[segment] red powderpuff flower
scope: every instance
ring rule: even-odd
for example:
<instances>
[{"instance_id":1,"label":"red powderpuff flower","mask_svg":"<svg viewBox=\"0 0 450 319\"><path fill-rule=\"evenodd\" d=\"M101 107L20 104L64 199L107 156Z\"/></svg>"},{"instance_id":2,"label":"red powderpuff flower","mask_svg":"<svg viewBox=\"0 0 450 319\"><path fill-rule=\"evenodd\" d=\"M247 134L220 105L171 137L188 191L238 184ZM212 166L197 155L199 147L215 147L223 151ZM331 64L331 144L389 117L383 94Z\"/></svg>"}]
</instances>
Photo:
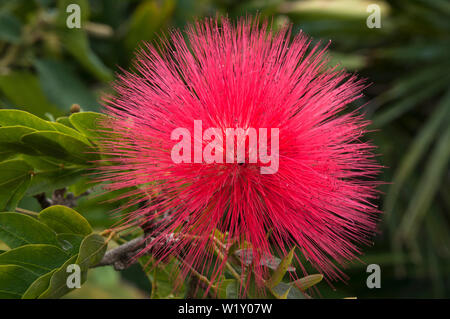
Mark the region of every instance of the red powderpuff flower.
<instances>
[{"instance_id":1,"label":"red powderpuff flower","mask_svg":"<svg viewBox=\"0 0 450 319\"><path fill-rule=\"evenodd\" d=\"M376 183L373 179L379 168L372 155L373 146L360 140L368 123L355 111L343 113L347 104L361 97L364 83L341 69L328 67L326 52L301 33L291 38L291 27L273 33L267 23L247 18L233 24L227 19L218 20L210 19L186 27L186 38L177 30L157 48L149 44L137 54L133 72L123 72L115 86L116 95L105 99L106 113L112 117L104 125L111 133L102 146L112 165L103 167L103 179L109 182L109 189L134 188L123 197L129 198L128 206L139 204L140 208L127 215L123 222L127 225L139 225L146 228L147 245L143 252L150 251L161 258L171 254L182 254L186 271L193 268L205 274L207 268L214 268L213 279L224 270L223 263L212 260L210 253L216 228L229 237L250 247L255 261L269 254L284 254L293 247L328 278L335 279L343 276L338 266L360 254L360 244L369 244L376 226L378 211L370 202L376 197ZM245 135L232 140L231 149L226 145L227 129L241 128L245 134L256 133L258 146ZM254 261L254 270L261 278L265 276L264 268ZM244 145L245 152L238 156L238 148ZM216 134L204 134L212 127ZM209 153L216 161L206 161ZM172 238L171 245L166 245L168 238ZM264 152L273 157L264 158Z\"/></svg>"}]
</instances>

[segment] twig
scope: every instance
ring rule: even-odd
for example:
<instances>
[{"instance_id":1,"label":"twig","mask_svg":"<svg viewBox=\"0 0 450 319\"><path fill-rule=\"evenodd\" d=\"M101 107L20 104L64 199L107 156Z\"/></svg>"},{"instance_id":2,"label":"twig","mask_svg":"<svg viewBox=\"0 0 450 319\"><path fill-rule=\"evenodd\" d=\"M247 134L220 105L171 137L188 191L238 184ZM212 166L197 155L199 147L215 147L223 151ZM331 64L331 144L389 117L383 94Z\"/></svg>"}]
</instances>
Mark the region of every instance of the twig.
<instances>
[{"instance_id":1,"label":"twig","mask_svg":"<svg viewBox=\"0 0 450 319\"><path fill-rule=\"evenodd\" d=\"M23 208L16 207L15 211L21 213L35 217L37 217L39 214L36 212L31 211L26 209L21 209Z\"/></svg>"},{"instance_id":2,"label":"twig","mask_svg":"<svg viewBox=\"0 0 450 319\"><path fill-rule=\"evenodd\" d=\"M125 225L120 227L107 229L99 233L101 236L105 236L110 234L112 233L116 234L121 232L125 230L127 230L131 227L129 225Z\"/></svg>"},{"instance_id":3,"label":"twig","mask_svg":"<svg viewBox=\"0 0 450 319\"><path fill-rule=\"evenodd\" d=\"M15 59L20 52L21 47L18 45L11 45L8 49L5 54L0 60L0 73L3 73Z\"/></svg>"},{"instance_id":4,"label":"twig","mask_svg":"<svg viewBox=\"0 0 450 319\"><path fill-rule=\"evenodd\" d=\"M219 247L214 243L213 242L213 247L219 258L222 262L224 262L226 267L233 277L235 277L240 283L242 286L242 279L241 277L236 271L231 264L227 261L227 257L221 252Z\"/></svg>"},{"instance_id":5,"label":"twig","mask_svg":"<svg viewBox=\"0 0 450 319\"><path fill-rule=\"evenodd\" d=\"M192 274L196 276L197 279L207 285L207 287L212 289L216 295L217 293L217 287L212 283L211 283L209 279L201 274L190 265L180 258L179 260L187 267L189 268Z\"/></svg>"}]
</instances>

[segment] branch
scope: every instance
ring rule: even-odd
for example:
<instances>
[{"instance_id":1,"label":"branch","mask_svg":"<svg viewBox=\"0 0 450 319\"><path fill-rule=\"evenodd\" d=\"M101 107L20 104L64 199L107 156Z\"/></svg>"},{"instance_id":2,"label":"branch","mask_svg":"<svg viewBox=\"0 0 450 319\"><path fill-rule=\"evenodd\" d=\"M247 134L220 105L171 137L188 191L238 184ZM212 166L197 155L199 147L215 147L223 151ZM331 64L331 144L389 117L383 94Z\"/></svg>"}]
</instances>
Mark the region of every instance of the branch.
<instances>
[{"instance_id":1,"label":"branch","mask_svg":"<svg viewBox=\"0 0 450 319\"><path fill-rule=\"evenodd\" d=\"M129 267L138 261L134 258L141 250L156 238L152 237L149 238L144 235L134 239L109 251L107 251L102 260L98 264L93 266L94 269L96 267L112 265L115 270L123 270ZM157 244L166 247L172 245L179 240L172 234L167 234L165 242ZM152 252L151 251L145 252L149 254Z\"/></svg>"},{"instance_id":2,"label":"branch","mask_svg":"<svg viewBox=\"0 0 450 319\"><path fill-rule=\"evenodd\" d=\"M136 259L132 258L145 246L145 239L143 235L130 241L107 252L106 253L101 261L96 265L92 268L98 267L112 265L115 270L123 270L127 268L136 262Z\"/></svg>"},{"instance_id":3,"label":"branch","mask_svg":"<svg viewBox=\"0 0 450 319\"><path fill-rule=\"evenodd\" d=\"M108 251L106 253L100 262L92 267L93 268L105 266L112 266L118 271L126 269L137 262L137 258L134 258L148 243L156 239L153 237L147 238L143 235L115 248ZM209 279L201 274L195 269L184 261L180 255L178 258L186 267L188 267L196 280L196 284L202 286L208 293L211 296L210 288L213 292L216 297L218 290L217 286L210 282ZM178 240L174 234L172 233L166 236L165 243L160 244L170 246L177 242ZM227 261L227 266L229 266L236 276L240 282L242 280ZM219 255L222 259L225 258L218 250ZM191 294L195 294L196 291L191 289ZM146 254L152 254L149 250ZM216 250L217 246L214 245Z\"/></svg>"}]
</instances>

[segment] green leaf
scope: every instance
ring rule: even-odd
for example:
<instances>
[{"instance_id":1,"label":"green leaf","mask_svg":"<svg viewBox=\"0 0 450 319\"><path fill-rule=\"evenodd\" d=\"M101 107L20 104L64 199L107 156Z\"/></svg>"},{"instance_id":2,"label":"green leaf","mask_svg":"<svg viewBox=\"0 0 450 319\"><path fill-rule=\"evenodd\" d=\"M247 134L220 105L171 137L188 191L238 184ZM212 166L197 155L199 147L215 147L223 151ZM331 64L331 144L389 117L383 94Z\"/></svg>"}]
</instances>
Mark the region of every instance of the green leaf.
<instances>
[{"instance_id":1,"label":"green leaf","mask_svg":"<svg viewBox=\"0 0 450 319\"><path fill-rule=\"evenodd\" d=\"M381 112L374 117L372 123L373 127L381 127L389 123L410 110L432 96L436 94L441 90L446 87L446 83L448 83L449 78L448 75L441 78L439 78L434 81L429 83L418 90L401 99L397 102L389 105L389 106L385 111Z\"/></svg>"},{"instance_id":2,"label":"green leaf","mask_svg":"<svg viewBox=\"0 0 450 319\"><path fill-rule=\"evenodd\" d=\"M41 154L47 156L56 158L67 162L88 165L90 161L94 161L98 159L98 154L95 153L95 149L90 146L71 136L59 132L51 131L40 131L25 135L22 139L23 143L33 148Z\"/></svg>"},{"instance_id":3,"label":"green leaf","mask_svg":"<svg viewBox=\"0 0 450 319\"><path fill-rule=\"evenodd\" d=\"M56 189L68 186L77 182L83 179L83 175L87 173L87 170L83 169L71 168L64 168L58 167L52 170L40 171L36 171L33 177L32 181L27 190L27 194L32 195L39 193L46 192L51 192Z\"/></svg>"},{"instance_id":4,"label":"green leaf","mask_svg":"<svg viewBox=\"0 0 450 319\"><path fill-rule=\"evenodd\" d=\"M271 292L276 299L287 299L290 292L292 288L292 286L282 282L280 282L280 283L270 289L271 291Z\"/></svg>"},{"instance_id":5,"label":"green leaf","mask_svg":"<svg viewBox=\"0 0 450 319\"><path fill-rule=\"evenodd\" d=\"M218 297L219 299L223 299L230 298L228 295L228 287L231 285L236 285L236 280L234 279L224 279L226 280L222 280L218 285Z\"/></svg>"},{"instance_id":6,"label":"green leaf","mask_svg":"<svg viewBox=\"0 0 450 319\"><path fill-rule=\"evenodd\" d=\"M442 179L448 171L448 166L450 159L450 126L448 126L439 139L432 153L426 168L418 183L407 210L404 215L400 227L400 232L404 237L410 241L414 238L423 219L432 203ZM427 185L424 189L423 185Z\"/></svg>"},{"instance_id":7,"label":"green leaf","mask_svg":"<svg viewBox=\"0 0 450 319\"><path fill-rule=\"evenodd\" d=\"M280 283L288 269L289 266L291 265L294 254L295 247L291 249L291 250L281 261L277 268L276 269L273 273L271 277L266 283L267 287L272 288L276 286L276 285Z\"/></svg>"},{"instance_id":8,"label":"green leaf","mask_svg":"<svg viewBox=\"0 0 450 319\"><path fill-rule=\"evenodd\" d=\"M79 254L76 263L80 266L82 271L87 271L89 267L95 265L100 262L103 257L105 253L107 248L107 244L102 236L95 234L91 234L85 237L80 246Z\"/></svg>"},{"instance_id":9,"label":"green leaf","mask_svg":"<svg viewBox=\"0 0 450 319\"><path fill-rule=\"evenodd\" d=\"M66 22L67 16L66 9L71 3L76 4L80 6L80 19L82 23L88 21L90 14L90 8L89 1L87 0L57 0L57 5L58 13L56 19L57 17L57 24L62 27L66 27Z\"/></svg>"},{"instance_id":10,"label":"green leaf","mask_svg":"<svg viewBox=\"0 0 450 319\"><path fill-rule=\"evenodd\" d=\"M0 298L16 299L21 298L22 295L34 281L36 277L35 274L24 268L20 266L16 265L0 265Z\"/></svg>"},{"instance_id":11,"label":"green leaf","mask_svg":"<svg viewBox=\"0 0 450 319\"><path fill-rule=\"evenodd\" d=\"M43 210L39 213L39 220L45 224L57 233L69 233L83 235L88 235L92 233L92 229L88 221L84 217L74 210L66 206L59 205L55 205L47 208Z\"/></svg>"},{"instance_id":12,"label":"green leaf","mask_svg":"<svg viewBox=\"0 0 450 319\"><path fill-rule=\"evenodd\" d=\"M342 53L334 51L331 51L330 54L331 59L328 64L332 67L338 64L340 65L340 67L344 68L349 71L358 70L359 70L365 67L367 63L367 59L364 55L358 54Z\"/></svg>"},{"instance_id":13,"label":"green leaf","mask_svg":"<svg viewBox=\"0 0 450 319\"><path fill-rule=\"evenodd\" d=\"M101 183L96 181L94 182L91 177L83 176L74 183L68 187L68 191L72 192L75 196L79 196L96 185L100 184Z\"/></svg>"},{"instance_id":14,"label":"green leaf","mask_svg":"<svg viewBox=\"0 0 450 319\"><path fill-rule=\"evenodd\" d=\"M53 159L48 157L38 156L32 156L23 154L21 157L24 160L37 171L47 171L54 170L58 168L62 168L65 167L62 163L58 163ZM78 166L73 166L75 167L80 167Z\"/></svg>"},{"instance_id":15,"label":"green leaf","mask_svg":"<svg viewBox=\"0 0 450 319\"><path fill-rule=\"evenodd\" d=\"M64 251L71 255L75 255L79 253L80 246L84 238L83 236L69 233L62 233L56 235L57 239Z\"/></svg>"},{"instance_id":16,"label":"green leaf","mask_svg":"<svg viewBox=\"0 0 450 319\"><path fill-rule=\"evenodd\" d=\"M442 66L438 65L434 65L427 68L421 68L411 76L411 74L397 78L393 84L392 88L384 92L375 98L375 103L383 105L392 100L406 96L413 93L427 84L434 81L445 74L447 72L442 70Z\"/></svg>"},{"instance_id":17,"label":"green leaf","mask_svg":"<svg viewBox=\"0 0 450 319\"><path fill-rule=\"evenodd\" d=\"M130 19L130 24L128 33L126 37L126 44L129 50L130 51L134 51L138 45L139 45L144 41L151 41L163 25L167 18L171 13L175 6L175 1L171 0L169 0L162 2L148 1L142 2L137 6Z\"/></svg>"},{"instance_id":18,"label":"green leaf","mask_svg":"<svg viewBox=\"0 0 450 319\"><path fill-rule=\"evenodd\" d=\"M0 40L12 43L19 43L21 39L21 23L19 19L12 15L5 12L0 12Z\"/></svg>"},{"instance_id":19,"label":"green leaf","mask_svg":"<svg viewBox=\"0 0 450 319\"><path fill-rule=\"evenodd\" d=\"M306 2L300 1L296 1L288 2L284 9L285 12L291 14L301 14L307 16L322 15L329 18L338 17L342 20L349 19L365 19L367 15L367 5L363 2L348 0L342 0L340 1L323 2L317 1L310 1ZM373 1L382 8L382 12L388 13L390 8L386 3L379 1Z\"/></svg>"},{"instance_id":20,"label":"green leaf","mask_svg":"<svg viewBox=\"0 0 450 319\"><path fill-rule=\"evenodd\" d=\"M29 244L43 244L58 245L56 238L56 234L49 228L34 218L23 214L15 213L5 212L0 214L0 239L7 244L10 248L14 248Z\"/></svg>"},{"instance_id":21,"label":"green leaf","mask_svg":"<svg viewBox=\"0 0 450 319\"><path fill-rule=\"evenodd\" d=\"M54 299L59 298L70 292L72 290L67 285L67 278L71 274L67 272L67 267L72 264L76 263L77 256L75 255L68 260L59 268L54 272L50 280L50 283L48 287L39 297L41 299ZM82 270L81 275L81 283L85 283L87 276L87 272Z\"/></svg>"},{"instance_id":22,"label":"green leaf","mask_svg":"<svg viewBox=\"0 0 450 319\"><path fill-rule=\"evenodd\" d=\"M87 278L87 272L90 267L98 263L102 259L107 248L107 244L103 238L103 237L97 234L90 234L81 241L78 255L73 256L56 271L54 273L50 281L50 284L47 290L38 297L41 298L58 298L70 292L72 290L67 287L67 279L70 274L67 271L67 267L72 264L78 264L81 269L81 283L85 282ZM73 253L81 236L70 234L59 234L58 239L68 240L73 247L71 249Z\"/></svg>"},{"instance_id":23,"label":"green leaf","mask_svg":"<svg viewBox=\"0 0 450 319\"><path fill-rule=\"evenodd\" d=\"M72 137L76 138L86 144L91 145L92 145L88 139L83 135L76 130L63 124L56 122L51 122L52 126L59 132L66 134Z\"/></svg>"},{"instance_id":24,"label":"green leaf","mask_svg":"<svg viewBox=\"0 0 450 319\"><path fill-rule=\"evenodd\" d=\"M81 132L86 136L94 140L98 139L103 135L97 130L102 127L100 127L100 123L108 118L105 114L92 112L78 112L80 113L75 113L71 115L69 119L71 123L77 130Z\"/></svg>"},{"instance_id":25,"label":"green leaf","mask_svg":"<svg viewBox=\"0 0 450 319\"><path fill-rule=\"evenodd\" d=\"M9 264L18 265L32 272L37 276L43 275L54 269L59 267L66 261L68 257L65 252L56 246L44 244L30 244L9 250L0 255L0 265L7 265Z\"/></svg>"},{"instance_id":26,"label":"green leaf","mask_svg":"<svg viewBox=\"0 0 450 319\"><path fill-rule=\"evenodd\" d=\"M106 67L103 63L90 47L88 36L83 29L68 29L64 28L60 34L64 47L69 53L76 60L88 71L98 79L105 82L111 81L113 77L110 69Z\"/></svg>"},{"instance_id":27,"label":"green leaf","mask_svg":"<svg viewBox=\"0 0 450 319\"><path fill-rule=\"evenodd\" d=\"M31 112L41 117L45 117L45 113L50 113L56 116L62 115L62 111L52 104L43 93L38 80L35 75L25 72L20 72L16 71L4 75L0 75L0 91L3 92L7 99L17 108ZM0 114L0 118L1 120L5 114ZM22 125L19 123L15 124L7 124L10 125Z\"/></svg>"},{"instance_id":28,"label":"green leaf","mask_svg":"<svg viewBox=\"0 0 450 319\"><path fill-rule=\"evenodd\" d=\"M407 179L417 166L418 162L426 153L426 151L438 132L440 127L448 120L450 112L450 91L445 95L441 100L436 110L432 113L430 118L414 139L405 155L403 157L398 169L396 170L394 178L386 197L384 205L387 218L390 218L399 194L404 184Z\"/></svg>"},{"instance_id":29,"label":"green leaf","mask_svg":"<svg viewBox=\"0 0 450 319\"><path fill-rule=\"evenodd\" d=\"M226 298L229 299L238 299L239 297L239 286L237 282L235 281L229 283L226 288Z\"/></svg>"},{"instance_id":30,"label":"green leaf","mask_svg":"<svg viewBox=\"0 0 450 319\"><path fill-rule=\"evenodd\" d=\"M293 285L302 291L306 291L306 290L322 281L324 275L320 274L312 274L314 275L309 275L299 279L291 283L291 285Z\"/></svg>"},{"instance_id":31,"label":"green leaf","mask_svg":"<svg viewBox=\"0 0 450 319\"><path fill-rule=\"evenodd\" d=\"M270 290L274 297L278 299L305 299L305 295L298 289L289 284L282 282L278 284Z\"/></svg>"},{"instance_id":32,"label":"green leaf","mask_svg":"<svg viewBox=\"0 0 450 319\"><path fill-rule=\"evenodd\" d=\"M251 265L253 262L253 249L237 249L239 250L235 250L233 254L240 260L240 262L247 266ZM280 263L281 263L281 259L277 257L270 254L265 254L263 258L262 256L259 264L268 267L269 269L276 270ZM287 269L287 271L291 272L295 271L295 267L289 266ZM232 251L234 247L232 246L229 251Z\"/></svg>"},{"instance_id":33,"label":"green leaf","mask_svg":"<svg viewBox=\"0 0 450 319\"><path fill-rule=\"evenodd\" d=\"M67 13L65 11L68 5L72 3L77 3L81 9L81 23L82 25L88 21L90 13L90 5L88 0L76 0L75 2L72 0L58 0L58 9L57 22L60 27L59 30L59 35L64 47L71 56L76 60L88 71L101 81L110 81L112 78L112 74L111 70L107 68L91 48L87 34L83 28L79 29L68 29L66 26Z\"/></svg>"},{"instance_id":34,"label":"green leaf","mask_svg":"<svg viewBox=\"0 0 450 319\"><path fill-rule=\"evenodd\" d=\"M62 109L68 110L72 104L77 103L84 109L97 109L99 105L98 104L95 96L84 84L74 72L72 69L62 62L55 60L46 59L34 61L37 70L41 85L49 100Z\"/></svg>"},{"instance_id":35,"label":"green leaf","mask_svg":"<svg viewBox=\"0 0 450 319\"><path fill-rule=\"evenodd\" d=\"M57 163L57 159L53 159L48 157L21 155L21 158L27 162L30 166L34 167L34 175L30 184L27 190L27 195L32 195L44 192L53 192L53 190L65 187L77 183L81 180L84 180L90 186L89 179L85 176L89 171L85 168L80 168L80 166L75 164L61 163Z\"/></svg>"},{"instance_id":36,"label":"green leaf","mask_svg":"<svg viewBox=\"0 0 450 319\"><path fill-rule=\"evenodd\" d=\"M181 282L176 282L179 269L179 264L176 258L171 258L167 263L155 265L152 256L144 256L137 259L152 285L151 299L157 299L174 298L184 296L185 292L185 285Z\"/></svg>"},{"instance_id":37,"label":"green leaf","mask_svg":"<svg viewBox=\"0 0 450 319\"><path fill-rule=\"evenodd\" d=\"M11 137L5 136L5 139L9 138L13 142L20 142L20 139L17 139L17 137L21 132L23 137L25 134L24 130L28 129L30 133L37 131L57 131L71 136L78 139L83 142L90 145L90 143L87 138L74 129L63 124L56 122L50 122L42 119L28 112L20 110L9 109L0 110L0 125L4 126L4 128L13 127L20 128L23 132L19 131L15 134L10 133Z\"/></svg>"},{"instance_id":38,"label":"green leaf","mask_svg":"<svg viewBox=\"0 0 450 319\"><path fill-rule=\"evenodd\" d=\"M15 209L17 204L24 195L30 183L33 170L34 169L22 160L8 160L0 163L0 211L13 210Z\"/></svg>"},{"instance_id":39,"label":"green leaf","mask_svg":"<svg viewBox=\"0 0 450 319\"><path fill-rule=\"evenodd\" d=\"M66 126L74 129L75 128L70 121L68 116L62 116L64 117L60 117L56 119L56 122L62 124Z\"/></svg>"},{"instance_id":40,"label":"green leaf","mask_svg":"<svg viewBox=\"0 0 450 319\"><path fill-rule=\"evenodd\" d=\"M22 299L36 299L48 289L50 284L51 279L53 275L57 270L56 269L43 275L36 279L29 287L22 296Z\"/></svg>"},{"instance_id":41,"label":"green leaf","mask_svg":"<svg viewBox=\"0 0 450 319\"><path fill-rule=\"evenodd\" d=\"M2 109L0 112L0 126L24 126L36 130L55 130L51 123L36 116L28 112L20 110L10 109Z\"/></svg>"},{"instance_id":42,"label":"green leaf","mask_svg":"<svg viewBox=\"0 0 450 319\"><path fill-rule=\"evenodd\" d=\"M23 126L18 125L16 126L6 126L0 127L0 151L15 153L22 153L34 155L38 154L32 148L28 147L21 142L21 138L25 135L36 131L34 129Z\"/></svg>"},{"instance_id":43,"label":"green leaf","mask_svg":"<svg viewBox=\"0 0 450 319\"><path fill-rule=\"evenodd\" d=\"M12 159L17 156L17 153L13 151L2 149L0 149L0 162L3 161L7 160Z\"/></svg>"},{"instance_id":44,"label":"green leaf","mask_svg":"<svg viewBox=\"0 0 450 319\"><path fill-rule=\"evenodd\" d=\"M73 247L69 250L71 253L76 252L76 246L80 244L79 254L73 256L52 274L48 288L43 293L39 294L39 298L59 298L72 290L67 285L67 280L70 273L67 272L67 267L72 264L78 264L81 269L81 285L87 280L87 274L89 267L95 265L102 259L107 247L107 244L101 236L97 234L90 234L81 241L82 237L78 235L70 234L59 234L57 239L69 242ZM35 293L30 294L34 299L42 290L37 288ZM45 277L39 285L43 287L45 286L44 279L49 280Z\"/></svg>"}]
</instances>

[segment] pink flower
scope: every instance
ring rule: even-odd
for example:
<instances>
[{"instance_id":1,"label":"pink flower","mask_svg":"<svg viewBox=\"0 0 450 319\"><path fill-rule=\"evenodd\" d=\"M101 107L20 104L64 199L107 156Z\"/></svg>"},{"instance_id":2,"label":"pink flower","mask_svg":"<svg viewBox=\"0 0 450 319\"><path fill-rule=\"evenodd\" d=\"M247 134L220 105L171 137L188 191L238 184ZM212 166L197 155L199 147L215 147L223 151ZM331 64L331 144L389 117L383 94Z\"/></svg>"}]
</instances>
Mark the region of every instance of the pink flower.
<instances>
[{"instance_id":1,"label":"pink flower","mask_svg":"<svg viewBox=\"0 0 450 319\"><path fill-rule=\"evenodd\" d=\"M290 27L273 34L266 24L249 18L241 20L235 25L225 18L220 21L209 19L187 27L186 38L178 31L174 31L170 38L157 47L148 44L137 54L133 71L123 72L115 86L116 95L106 99L105 108L112 119L104 124L112 133L102 144L113 165L103 167L103 180L110 182L109 189L133 188L127 195L130 205L139 204L140 208L127 215L123 222L129 225L141 225L147 229L148 244L146 248L161 258L170 254L182 254L186 264L200 272L212 267L216 276L223 271L223 263L217 263L211 258L212 236L216 228L238 242L250 244L255 260L269 254L285 254L295 245L297 254L302 255L318 270L331 279L343 278L339 266L361 254L360 246L370 244L378 216L378 210L371 202L376 196L374 178L380 167L374 159L373 146L361 140L368 124L357 111L345 112L347 104L361 97L364 82L340 69L327 67L326 49L312 43L302 32L291 39ZM226 128L242 128L246 134L252 129L261 138L261 128L267 129L266 146L261 149L248 142L244 143L245 161L237 158L239 139L234 153L225 146ZM209 154L223 161L206 162L207 146L213 139L204 135L208 128L215 128L217 147ZM272 157L270 163L261 156L261 150L280 157ZM254 270L264 278L264 268L254 262ZM271 172L262 173L261 168L274 165ZM174 151L185 161L173 160ZM272 129L279 129L278 138L270 133ZM200 121L202 127L195 132L194 125ZM182 141L189 142L181 152ZM249 159L256 152L256 162ZM168 238L176 238L167 246Z\"/></svg>"}]
</instances>

